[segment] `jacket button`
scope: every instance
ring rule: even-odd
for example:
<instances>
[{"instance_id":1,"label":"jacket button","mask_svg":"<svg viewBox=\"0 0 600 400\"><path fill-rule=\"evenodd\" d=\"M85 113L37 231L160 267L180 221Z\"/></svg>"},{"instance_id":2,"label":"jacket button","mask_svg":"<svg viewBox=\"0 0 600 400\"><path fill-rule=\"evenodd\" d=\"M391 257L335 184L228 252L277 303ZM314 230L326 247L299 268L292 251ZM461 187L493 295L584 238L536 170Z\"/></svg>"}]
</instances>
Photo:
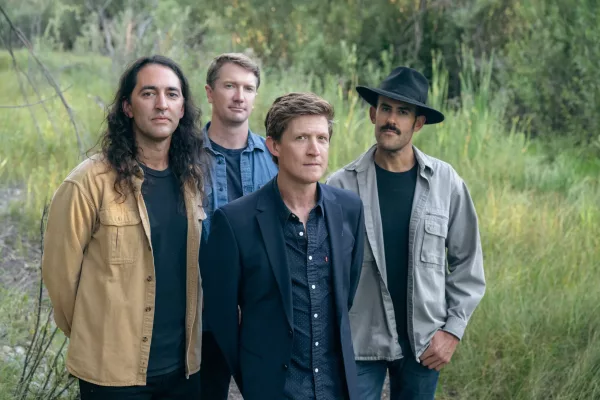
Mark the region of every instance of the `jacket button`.
<instances>
[{"instance_id":1,"label":"jacket button","mask_svg":"<svg viewBox=\"0 0 600 400\"><path fill-rule=\"evenodd\" d=\"M151 282L152 280L152 276L148 276L147 279L148 282Z\"/></svg>"},{"instance_id":2,"label":"jacket button","mask_svg":"<svg viewBox=\"0 0 600 400\"><path fill-rule=\"evenodd\" d=\"M287 364L283 364L282 366L283 370L287 370L288 369L288 365Z\"/></svg>"},{"instance_id":3,"label":"jacket button","mask_svg":"<svg viewBox=\"0 0 600 400\"><path fill-rule=\"evenodd\" d=\"M291 338L293 335L293 331L291 330L289 330L288 333Z\"/></svg>"},{"instance_id":4,"label":"jacket button","mask_svg":"<svg viewBox=\"0 0 600 400\"><path fill-rule=\"evenodd\" d=\"M145 342L149 341L148 340L148 338L147 337L143 337L142 341Z\"/></svg>"}]
</instances>

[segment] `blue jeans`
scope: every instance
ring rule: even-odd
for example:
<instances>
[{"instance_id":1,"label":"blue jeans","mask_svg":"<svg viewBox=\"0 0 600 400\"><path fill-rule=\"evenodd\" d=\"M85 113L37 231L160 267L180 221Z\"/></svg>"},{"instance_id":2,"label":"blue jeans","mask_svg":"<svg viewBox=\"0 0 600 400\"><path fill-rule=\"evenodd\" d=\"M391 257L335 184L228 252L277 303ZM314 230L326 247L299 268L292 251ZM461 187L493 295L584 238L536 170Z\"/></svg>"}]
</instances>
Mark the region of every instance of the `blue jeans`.
<instances>
[{"instance_id":1,"label":"blue jeans","mask_svg":"<svg viewBox=\"0 0 600 400\"><path fill-rule=\"evenodd\" d=\"M390 362L386 361L356 361L358 379L357 382L360 400L381 400L384 382L387 373L389 370L390 390L390 400L430 400L434 399L439 375L439 371L431 370L417 362L408 345L402 345L404 358Z\"/></svg>"}]
</instances>

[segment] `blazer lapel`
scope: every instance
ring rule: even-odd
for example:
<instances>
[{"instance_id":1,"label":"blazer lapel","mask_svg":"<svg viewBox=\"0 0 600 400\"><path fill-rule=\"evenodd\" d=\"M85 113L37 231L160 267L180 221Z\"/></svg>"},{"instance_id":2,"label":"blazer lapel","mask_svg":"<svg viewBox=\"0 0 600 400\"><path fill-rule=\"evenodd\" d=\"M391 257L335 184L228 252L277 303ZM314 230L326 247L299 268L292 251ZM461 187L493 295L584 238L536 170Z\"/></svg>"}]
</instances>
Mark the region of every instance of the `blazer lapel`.
<instances>
[{"instance_id":1,"label":"blazer lapel","mask_svg":"<svg viewBox=\"0 0 600 400\"><path fill-rule=\"evenodd\" d=\"M325 203L325 218L330 239L332 266L334 292L335 294L338 323L339 324L344 308L345 297L344 282L344 269L341 251L343 231L343 223L341 206L331 198L329 193L326 194L326 188L322 185L321 187L323 191Z\"/></svg>"},{"instance_id":2,"label":"blazer lapel","mask_svg":"<svg viewBox=\"0 0 600 400\"><path fill-rule=\"evenodd\" d=\"M286 248L280 221L276 212L276 205L273 198L275 193L270 186L263 189L266 189L258 203L258 210L257 219L270 264L281 293L284 308L290 327L293 326L291 284L291 279L287 263Z\"/></svg>"}]
</instances>

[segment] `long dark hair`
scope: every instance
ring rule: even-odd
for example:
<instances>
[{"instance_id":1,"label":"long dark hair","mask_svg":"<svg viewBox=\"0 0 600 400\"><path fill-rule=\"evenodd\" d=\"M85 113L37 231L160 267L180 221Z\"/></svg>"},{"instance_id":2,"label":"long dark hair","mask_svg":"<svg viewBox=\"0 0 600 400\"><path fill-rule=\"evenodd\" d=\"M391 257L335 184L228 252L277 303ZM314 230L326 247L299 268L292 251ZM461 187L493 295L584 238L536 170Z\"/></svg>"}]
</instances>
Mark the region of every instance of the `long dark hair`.
<instances>
[{"instance_id":1,"label":"long dark hair","mask_svg":"<svg viewBox=\"0 0 600 400\"><path fill-rule=\"evenodd\" d=\"M184 99L184 114L172 136L169 152L169 165L179 182L183 193L186 182L191 181L203 196L203 170L204 166L203 145L204 140L199 124L202 110L194 104L188 82L181 69L174 61L164 56L155 55L150 57L143 57L133 62L121 76L119 86L113 102L108 109L107 122L107 128L101 139L101 151L104 157L116 171L117 177L114 183L114 188L124 199L128 191L134 192L133 176L139 173L139 167L137 163L138 152L131 120L125 113L123 109L123 100L131 101L131 95L136 85L138 72L147 65L156 64L170 68L179 78Z\"/></svg>"}]
</instances>

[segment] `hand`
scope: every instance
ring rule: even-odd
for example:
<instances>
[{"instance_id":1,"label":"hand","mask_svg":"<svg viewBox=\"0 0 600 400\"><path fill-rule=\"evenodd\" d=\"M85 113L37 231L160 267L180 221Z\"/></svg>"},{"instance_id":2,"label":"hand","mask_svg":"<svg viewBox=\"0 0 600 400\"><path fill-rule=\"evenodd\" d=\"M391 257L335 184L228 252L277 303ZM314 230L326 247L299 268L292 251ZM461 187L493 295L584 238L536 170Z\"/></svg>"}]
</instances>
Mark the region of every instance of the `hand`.
<instances>
[{"instance_id":1,"label":"hand","mask_svg":"<svg viewBox=\"0 0 600 400\"><path fill-rule=\"evenodd\" d=\"M427 350L423 354L421 357L421 363L430 369L434 369L439 372L445 365L449 363L459 341L459 339L453 335L445 331L439 330L434 335Z\"/></svg>"}]
</instances>

